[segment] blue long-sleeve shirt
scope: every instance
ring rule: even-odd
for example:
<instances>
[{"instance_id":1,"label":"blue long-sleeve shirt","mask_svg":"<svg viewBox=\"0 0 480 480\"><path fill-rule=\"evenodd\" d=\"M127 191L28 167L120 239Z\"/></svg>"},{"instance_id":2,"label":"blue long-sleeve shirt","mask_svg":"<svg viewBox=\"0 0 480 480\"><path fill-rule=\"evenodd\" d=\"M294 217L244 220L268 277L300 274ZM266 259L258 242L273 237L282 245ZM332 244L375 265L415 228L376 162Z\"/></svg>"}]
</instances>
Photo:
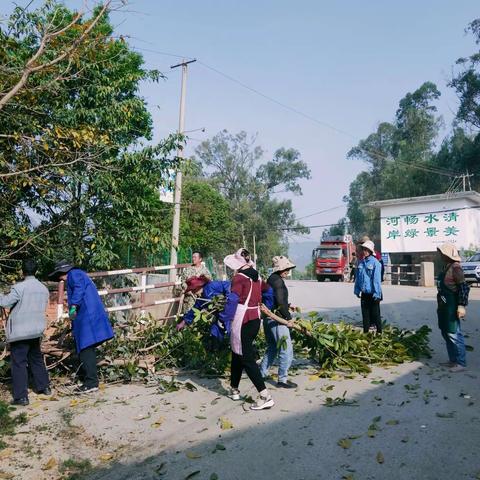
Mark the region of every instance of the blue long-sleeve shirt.
<instances>
[{"instance_id":1,"label":"blue long-sleeve shirt","mask_svg":"<svg viewBox=\"0 0 480 480\"><path fill-rule=\"evenodd\" d=\"M382 300L381 277L381 264L374 256L370 255L359 262L356 275L354 290L355 295L366 294L371 294L375 300Z\"/></svg>"}]
</instances>

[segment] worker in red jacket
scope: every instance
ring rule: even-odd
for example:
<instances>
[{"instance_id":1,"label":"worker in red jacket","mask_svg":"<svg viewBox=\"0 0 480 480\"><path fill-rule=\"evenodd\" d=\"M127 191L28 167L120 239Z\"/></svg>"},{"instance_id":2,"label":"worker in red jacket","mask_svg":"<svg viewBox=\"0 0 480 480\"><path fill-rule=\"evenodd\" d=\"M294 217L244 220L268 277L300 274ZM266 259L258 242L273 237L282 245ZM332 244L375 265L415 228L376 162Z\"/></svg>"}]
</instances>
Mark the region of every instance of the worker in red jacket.
<instances>
[{"instance_id":1,"label":"worker in red jacket","mask_svg":"<svg viewBox=\"0 0 480 480\"><path fill-rule=\"evenodd\" d=\"M225 265L234 271L231 290L231 296L236 299L237 305L231 327L230 340L232 350L231 373L231 390L229 396L232 400L240 400L239 384L244 369L259 393L258 399L250 408L254 410L261 410L270 408L274 406L274 401L267 389L255 357L255 350L253 344L260 328L260 306L262 302L262 291L269 289L269 285L261 280L249 253L246 249L242 248L235 253L224 258Z\"/></svg>"}]
</instances>

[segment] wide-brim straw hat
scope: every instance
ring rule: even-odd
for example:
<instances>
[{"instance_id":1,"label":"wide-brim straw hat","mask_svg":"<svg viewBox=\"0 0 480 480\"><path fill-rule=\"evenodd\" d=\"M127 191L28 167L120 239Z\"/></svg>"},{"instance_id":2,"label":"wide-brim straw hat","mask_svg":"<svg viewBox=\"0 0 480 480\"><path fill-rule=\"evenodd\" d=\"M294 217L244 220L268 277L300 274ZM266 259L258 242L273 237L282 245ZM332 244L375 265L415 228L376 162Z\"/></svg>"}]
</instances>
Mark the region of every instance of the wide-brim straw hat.
<instances>
[{"instance_id":1,"label":"wide-brim straw hat","mask_svg":"<svg viewBox=\"0 0 480 480\"><path fill-rule=\"evenodd\" d=\"M452 244L450 243L446 243L437 248L437 252L438 251L453 261L460 262L461 258L456 247Z\"/></svg>"},{"instance_id":2,"label":"wide-brim straw hat","mask_svg":"<svg viewBox=\"0 0 480 480\"><path fill-rule=\"evenodd\" d=\"M246 249L240 248L233 254L228 255L224 259L224 264L232 270L238 270L242 267L249 265L254 265L253 261L247 262L246 259L242 256L242 252Z\"/></svg>"},{"instance_id":3,"label":"wide-brim straw hat","mask_svg":"<svg viewBox=\"0 0 480 480\"><path fill-rule=\"evenodd\" d=\"M374 243L370 240L368 240L361 244L361 247L366 249L370 251L372 254L375 253L375 247Z\"/></svg>"},{"instance_id":4,"label":"wide-brim straw hat","mask_svg":"<svg viewBox=\"0 0 480 480\"><path fill-rule=\"evenodd\" d=\"M276 256L272 258L273 273L274 272L280 272L293 269L297 266L286 257L284 256Z\"/></svg>"}]
</instances>

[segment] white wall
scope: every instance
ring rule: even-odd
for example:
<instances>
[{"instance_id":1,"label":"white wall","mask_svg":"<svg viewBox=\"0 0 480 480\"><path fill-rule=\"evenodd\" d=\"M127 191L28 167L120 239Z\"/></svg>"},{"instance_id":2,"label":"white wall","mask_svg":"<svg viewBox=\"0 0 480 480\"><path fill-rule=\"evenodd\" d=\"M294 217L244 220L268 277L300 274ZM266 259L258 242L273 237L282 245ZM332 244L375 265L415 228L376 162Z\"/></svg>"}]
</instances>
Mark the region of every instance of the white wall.
<instances>
[{"instance_id":1,"label":"white wall","mask_svg":"<svg viewBox=\"0 0 480 480\"><path fill-rule=\"evenodd\" d=\"M475 205L470 199L449 199L425 202L415 202L388 206L381 208L381 229L382 251L390 253L427 252L436 251L437 247L443 243L448 242L455 244L458 249L476 249L480 244L480 210L471 208Z\"/></svg>"}]
</instances>

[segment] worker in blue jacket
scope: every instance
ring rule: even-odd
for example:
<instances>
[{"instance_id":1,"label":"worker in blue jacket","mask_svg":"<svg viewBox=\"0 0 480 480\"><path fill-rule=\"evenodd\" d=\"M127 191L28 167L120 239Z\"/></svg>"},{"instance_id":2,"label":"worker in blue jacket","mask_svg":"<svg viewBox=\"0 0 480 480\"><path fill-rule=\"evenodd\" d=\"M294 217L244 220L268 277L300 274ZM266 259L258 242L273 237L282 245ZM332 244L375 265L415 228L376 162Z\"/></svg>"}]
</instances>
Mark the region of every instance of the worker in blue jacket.
<instances>
[{"instance_id":1,"label":"worker in blue jacket","mask_svg":"<svg viewBox=\"0 0 480 480\"><path fill-rule=\"evenodd\" d=\"M375 326L377 333L382 333L382 328L380 308L380 303L383 298L381 286L381 272L382 268L380 263L375 257L375 249L373 241L367 240L361 246L363 258L358 264L355 281L354 290L355 295L361 299L361 307L364 333L368 332L371 324Z\"/></svg>"},{"instance_id":2,"label":"worker in blue jacket","mask_svg":"<svg viewBox=\"0 0 480 480\"><path fill-rule=\"evenodd\" d=\"M61 280L66 281L69 316L72 322L72 329L78 355L80 359L84 375L83 385L79 387L79 393L88 393L98 390L98 377L96 361L96 347L115 336L103 304L95 286L87 273L64 260L57 263L50 277L55 280Z\"/></svg>"},{"instance_id":3,"label":"worker in blue jacket","mask_svg":"<svg viewBox=\"0 0 480 480\"><path fill-rule=\"evenodd\" d=\"M210 328L210 334L212 338L212 345L219 346L223 341L226 335L230 334L231 323L238 303L238 298L235 294L231 292L231 283L228 281L212 281L203 275L199 277L193 277L187 280L187 287L186 292L191 292L196 298L193 308L188 311L184 316L182 321L177 326L177 330L180 330L193 322L195 315L195 310L201 310L206 307L213 298L219 295L225 296L226 302L224 309L216 314L215 319Z\"/></svg>"}]
</instances>

